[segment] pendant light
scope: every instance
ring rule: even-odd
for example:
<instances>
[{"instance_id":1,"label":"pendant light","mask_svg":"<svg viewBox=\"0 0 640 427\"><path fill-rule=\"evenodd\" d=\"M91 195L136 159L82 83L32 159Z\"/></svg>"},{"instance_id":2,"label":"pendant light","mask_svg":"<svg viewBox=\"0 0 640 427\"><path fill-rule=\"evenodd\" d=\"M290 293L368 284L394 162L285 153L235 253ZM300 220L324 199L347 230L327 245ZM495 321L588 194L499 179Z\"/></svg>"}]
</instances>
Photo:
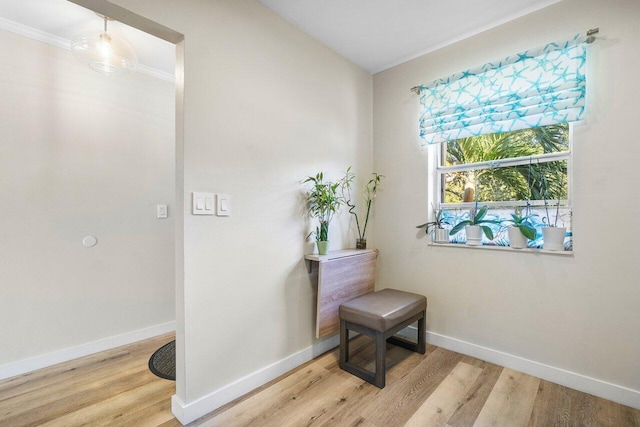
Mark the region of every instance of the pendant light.
<instances>
[{"instance_id":1,"label":"pendant light","mask_svg":"<svg viewBox=\"0 0 640 427\"><path fill-rule=\"evenodd\" d=\"M71 49L75 57L81 62L89 66L93 70L106 75L118 75L135 69L138 63L136 53L130 45L122 38L109 34L107 30L108 21L114 20L103 15L98 14L104 21L104 31L90 31L81 33L72 39L71 44Z\"/></svg>"}]
</instances>

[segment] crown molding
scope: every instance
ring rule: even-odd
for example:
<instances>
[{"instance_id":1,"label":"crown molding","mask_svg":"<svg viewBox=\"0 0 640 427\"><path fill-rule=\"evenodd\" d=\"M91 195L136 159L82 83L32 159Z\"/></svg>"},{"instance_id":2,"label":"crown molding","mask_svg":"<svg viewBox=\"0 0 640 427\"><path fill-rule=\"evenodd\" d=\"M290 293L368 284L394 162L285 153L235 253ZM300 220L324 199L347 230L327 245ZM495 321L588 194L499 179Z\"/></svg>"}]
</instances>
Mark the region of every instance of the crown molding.
<instances>
[{"instance_id":1,"label":"crown molding","mask_svg":"<svg viewBox=\"0 0 640 427\"><path fill-rule=\"evenodd\" d=\"M70 40L56 36L52 34L0 17L0 29L10 32L35 40L49 44L66 50L70 50ZM151 67L138 63L136 70L136 72L173 83L175 83L175 77L173 74Z\"/></svg>"}]
</instances>

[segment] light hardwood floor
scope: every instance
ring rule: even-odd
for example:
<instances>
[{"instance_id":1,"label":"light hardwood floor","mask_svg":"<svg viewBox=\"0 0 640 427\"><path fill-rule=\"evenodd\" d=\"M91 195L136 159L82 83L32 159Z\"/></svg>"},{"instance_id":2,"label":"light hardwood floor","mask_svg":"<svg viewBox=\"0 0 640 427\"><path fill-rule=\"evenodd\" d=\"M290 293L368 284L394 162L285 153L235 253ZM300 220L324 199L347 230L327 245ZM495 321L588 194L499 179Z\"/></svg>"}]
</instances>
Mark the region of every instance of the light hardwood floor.
<instances>
[{"instance_id":1,"label":"light hardwood floor","mask_svg":"<svg viewBox=\"0 0 640 427\"><path fill-rule=\"evenodd\" d=\"M431 345L423 355L389 345L387 387L381 390L339 369L337 365L337 350L327 353L191 424L197 426L360 426L364 427L431 426L640 426L640 411ZM78 426L180 426L170 412L170 396L175 393L175 383L155 377L147 368L148 359L156 349L174 338L169 334L5 380L0 382L0 426ZM366 337L357 337L352 344L352 360L371 368L373 361L373 343Z\"/></svg>"}]
</instances>

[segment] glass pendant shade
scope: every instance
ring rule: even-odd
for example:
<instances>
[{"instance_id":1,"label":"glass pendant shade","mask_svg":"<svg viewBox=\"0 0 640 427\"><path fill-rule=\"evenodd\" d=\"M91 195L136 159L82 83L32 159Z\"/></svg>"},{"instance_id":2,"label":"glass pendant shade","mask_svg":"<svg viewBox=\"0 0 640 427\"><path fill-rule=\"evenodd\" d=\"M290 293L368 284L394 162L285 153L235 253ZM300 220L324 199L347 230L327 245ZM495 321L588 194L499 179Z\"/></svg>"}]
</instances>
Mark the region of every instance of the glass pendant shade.
<instances>
[{"instance_id":1,"label":"glass pendant shade","mask_svg":"<svg viewBox=\"0 0 640 427\"><path fill-rule=\"evenodd\" d=\"M106 75L115 75L134 70L137 66L137 57L136 53L130 45L123 39L109 34L106 30L106 20L105 23L105 31L89 31L78 34L71 42L71 49L76 59L85 64L95 71L99 72Z\"/></svg>"}]
</instances>

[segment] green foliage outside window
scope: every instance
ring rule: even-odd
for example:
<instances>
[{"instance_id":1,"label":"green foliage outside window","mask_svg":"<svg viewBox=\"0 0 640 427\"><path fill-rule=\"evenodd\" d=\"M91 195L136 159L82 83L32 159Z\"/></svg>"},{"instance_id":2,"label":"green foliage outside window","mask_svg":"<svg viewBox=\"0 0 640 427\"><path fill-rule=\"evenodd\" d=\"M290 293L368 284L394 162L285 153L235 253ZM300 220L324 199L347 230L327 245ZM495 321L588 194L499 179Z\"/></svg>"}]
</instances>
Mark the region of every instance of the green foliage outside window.
<instances>
[{"instance_id":1,"label":"green foliage outside window","mask_svg":"<svg viewBox=\"0 0 640 427\"><path fill-rule=\"evenodd\" d=\"M483 162L493 162L489 167L485 165L472 170L451 172L444 174L444 203L455 203L475 201L482 202L503 201L548 200L566 199L568 195L567 160L541 161L534 159L522 164L500 167L500 161L505 159L524 158L544 154L565 152L569 150L569 131L567 123L498 134L492 134L455 140L443 144L443 166L451 166Z\"/></svg>"}]
</instances>

